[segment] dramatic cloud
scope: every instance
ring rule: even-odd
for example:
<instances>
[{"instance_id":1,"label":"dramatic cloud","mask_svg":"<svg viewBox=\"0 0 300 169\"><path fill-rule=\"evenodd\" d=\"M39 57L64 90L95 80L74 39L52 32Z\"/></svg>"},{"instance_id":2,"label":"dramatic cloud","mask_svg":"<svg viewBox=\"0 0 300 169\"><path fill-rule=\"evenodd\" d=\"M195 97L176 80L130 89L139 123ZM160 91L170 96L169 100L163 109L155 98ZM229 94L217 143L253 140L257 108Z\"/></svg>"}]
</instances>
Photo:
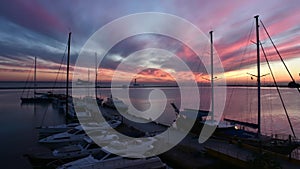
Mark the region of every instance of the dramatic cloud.
<instances>
[{"instance_id":1,"label":"dramatic cloud","mask_svg":"<svg viewBox=\"0 0 300 169\"><path fill-rule=\"evenodd\" d=\"M120 17L139 12L161 12L173 14L186 19L194 24L208 36L209 31L214 30L214 44L230 80L240 69L244 72L255 72L256 55L255 46L251 41L255 41L254 15L260 14L261 18L285 60L289 63L294 62L299 65L298 61L300 50L300 1L294 0L287 2L283 0L251 1L238 1L234 0L218 1L199 0L183 1L178 0L166 1L130 0L121 2L116 0L105 1L91 0L84 1L74 0L53 1L49 0L40 1L34 0L23 1L19 0L12 1L4 0L0 2L0 70L11 76L1 76L0 80L24 80L32 65L34 56L38 57L39 62L38 67L40 71L44 73L48 80L53 80L55 72L59 69L62 58L66 53L66 44L69 31L72 31L71 50L71 65L75 64L78 54L85 43L93 33L106 24ZM188 46L172 38L154 35L141 35L126 39L115 45L106 56L100 66L102 78L108 80L120 63L124 61L131 53L149 48L157 48L166 50L180 57L190 68L200 81L202 76L206 76L207 72L203 65L209 63L208 50L203 51L203 56L198 56L206 62L202 62ZM140 72L140 76L153 78L171 79L162 72L172 69L185 77L185 73L180 70L175 70L172 62L167 62L163 55L161 59L152 60L148 64L158 68ZM272 62L277 64L279 59L270 42L260 25L262 43ZM150 54L134 58L137 65L131 65L127 70L132 70L141 65L146 67L149 60ZM300 71L291 67L292 74L297 75ZM176 25L167 25L161 23L157 27L171 26L177 29ZM124 71L122 75L126 76L131 71ZM282 76L281 80L289 80ZM148 21L155 23L154 19ZM182 27L182 32L187 31ZM162 68L161 72L156 69ZM273 66L278 70L278 66Z\"/></svg>"}]
</instances>

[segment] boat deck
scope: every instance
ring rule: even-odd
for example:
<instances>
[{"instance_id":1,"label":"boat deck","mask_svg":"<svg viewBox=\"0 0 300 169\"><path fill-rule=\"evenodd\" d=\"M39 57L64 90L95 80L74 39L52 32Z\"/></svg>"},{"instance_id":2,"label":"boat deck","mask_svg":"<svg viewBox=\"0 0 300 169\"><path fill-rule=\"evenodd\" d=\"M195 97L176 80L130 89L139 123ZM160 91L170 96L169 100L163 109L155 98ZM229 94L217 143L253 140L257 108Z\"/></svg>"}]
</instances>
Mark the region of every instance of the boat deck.
<instances>
[{"instance_id":1,"label":"boat deck","mask_svg":"<svg viewBox=\"0 0 300 169\"><path fill-rule=\"evenodd\" d=\"M124 118L122 118L122 123L129 127L132 127L140 131L145 133L150 132L155 132L159 133L164 131L166 130L168 126L161 124L137 117L133 116L130 116L130 119ZM120 115L114 109L106 108L101 107L101 112L105 114L109 118L113 119L114 117ZM133 121L139 121L142 123L135 122Z\"/></svg>"},{"instance_id":2,"label":"boat deck","mask_svg":"<svg viewBox=\"0 0 300 169\"><path fill-rule=\"evenodd\" d=\"M255 155L259 154L258 153L258 152L251 150L248 149L244 147L239 146L235 144L231 144L219 142L218 144L212 143L214 142L209 141L205 147L206 150L208 154L212 156L231 163L240 167L245 168L249 167L250 161L254 161L255 159ZM276 161L282 168L283 169L299 169L300 165L300 161L295 159L290 159L286 156L280 155L275 153L271 154L268 153L268 155L271 155L272 160Z\"/></svg>"}]
</instances>

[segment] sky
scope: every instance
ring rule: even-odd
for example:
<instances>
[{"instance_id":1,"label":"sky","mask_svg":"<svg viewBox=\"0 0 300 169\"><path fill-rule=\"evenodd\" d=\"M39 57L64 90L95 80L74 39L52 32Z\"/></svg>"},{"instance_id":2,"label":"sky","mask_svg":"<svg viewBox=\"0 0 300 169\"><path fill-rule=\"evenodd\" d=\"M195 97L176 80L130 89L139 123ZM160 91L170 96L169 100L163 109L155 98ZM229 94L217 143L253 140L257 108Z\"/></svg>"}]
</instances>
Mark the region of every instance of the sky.
<instances>
[{"instance_id":1,"label":"sky","mask_svg":"<svg viewBox=\"0 0 300 169\"><path fill-rule=\"evenodd\" d=\"M1 0L0 5L0 81L25 81L32 70L34 57L37 57L38 62L37 66L38 70L37 80L42 81L53 81L56 77L59 69L65 70L65 65L61 66L62 59L65 54L68 32L72 32L71 49L71 69L72 71L78 55L89 38L100 28L118 18L135 13L150 12L159 12L171 14L185 19L193 24L209 37L209 31L214 30L214 47L219 56L225 71L225 76L228 83L254 83L246 73L256 74L256 62L255 39L254 16L258 14L263 22L296 81L300 81L300 28L300 2L296 0L267 0L263 1L255 0L238 1L234 0L217 0L213 1L203 0L191 0L187 1L173 0L89 0L82 1L76 0L63 0L59 1L45 0L41 1L35 0ZM204 79L209 77L206 71L194 52L184 44L169 37L164 37L156 35L141 35L122 40L109 51L99 69L99 78L103 81L109 81L120 63L134 52L149 48L160 48L172 52L183 60L193 71L198 81L205 81ZM167 57L161 56L155 59L146 54L135 58L134 63L147 67L146 61L157 65L142 71L136 77L143 82L166 82L175 80L169 75L168 70L177 71L172 68L172 64L166 62ZM278 81L285 83L291 80L275 52L266 34L260 25L261 41L268 56L273 71ZM269 72L262 53L262 75ZM270 75L263 77L263 81L271 81ZM184 71L178 72L184 78L188 78ZM126 77L130 72L123 71L121 76ZM158 66L160 64L170 64L166 67ZM160 23L159 27L168 26ZM154 19L150 23L159 22ZM62 73L61 80L66 75ZM132 69L134 69L134 65L130 65ZM182 32L187 31L182 28ZM122 31L121 27L118 31Z\"/></svg>"}]
</instances>

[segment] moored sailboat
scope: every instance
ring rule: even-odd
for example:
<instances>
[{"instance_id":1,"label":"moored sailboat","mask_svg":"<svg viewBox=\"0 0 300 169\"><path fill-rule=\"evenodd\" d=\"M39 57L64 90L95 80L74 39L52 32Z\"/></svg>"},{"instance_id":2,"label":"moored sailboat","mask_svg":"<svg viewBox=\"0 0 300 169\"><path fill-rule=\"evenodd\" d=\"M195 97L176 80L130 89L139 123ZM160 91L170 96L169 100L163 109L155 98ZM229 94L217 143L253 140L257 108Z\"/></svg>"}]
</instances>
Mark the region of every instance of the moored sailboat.
<instances>
[{"instance_id":1,"label":"moored sailboat","mask_svg":"<svg viewBox=\"0 0 300 169\"><path fill-rule=\"evenodd\" d=\"M177 116L176 122L177 124L181 123L180 127L181 126L185 124L184 123L195 121L191 118L193 118L193 114L197 114L196 119L194 125L191 130L192 133L199 134L204 125L211 127L216 129L215 132L220 132L227 131L227 130L231 131L235 129L235 125L230 122L225 121L223 120L219 121L215 120L214 116L215 112L214 106L215 106L214 81L215 78L214 75L213 45L213 31L210 31L210 46L211 72L210 76L211 90L211 109L210 111L202 110L184 109L184 111L179 112L179 110L174 103L171 103L171 104L175 111L178 117Z\"/></svg>"},{"instance_id":2,"label":"moored sailboat","mask_svg":"<svg viewBox=\"0 0 300 169\"><path fill-rule=\"evenodd\" d=\"M103 151L95 155L91 155L87 157L74 161L64 164L58 167L57 169L78 169L82 168L89 169L99 168L104 169L122 168L133 169L137 168L150 169L166 169L167 167L160 159L159 157L141 158L135 159L137 158L127 158L115 155L110 153L103 150Z\"/></svg>"},{"instance_id":3,"label":"moored sailboat","mask_svg":"<svg viewBox=\"0 0 300 169\"><path fill-rule=\"evenodd\" d=\"M38 93L36 92L37 84L36 76L37 72L37 59L35 56L34 61L34 84L33 91L34 89L33 96L31 97L23 97L22 95L21 99L20 97L22 104L25 103L43 103L52 102L52 94L51 92L43 93Z\"/></svg>"},{"instance_id":4,"label":"moored sailboat","mask_svg":"<svg viewBox=\"0 0 300 169\"><path fill-rule=\"evenodd\" d=\"M30 161L31 162L33 166L42 166L46 164L56 160L68 162L77 159L88 156L90 155L99 153L102 149L90 139L88 138L84 138L83 141L77 144L69 145L55 149L53 151L38 153L25 155Z\"/></svg>"},{"instance_id":5,"label":"moored sailboat","mask_svg":"<svg viewBox=\"0 0 300 169\"><path fill-rule=\"evenodd\" d=\"M259 37L259 24L258 20L259 16L255 16L256 24L256 36L257 58L257 97L258 95L257 102L257 124L230 119L226 118L225 120L229 122L237 124L257 130L257 132L249 131L245 130L245 128L237 129L223 134L222 136L227 137L233 138L233 141L238 141L239 144L245 144L249 146L260 150L264 150L285 155L291 154L293 150L300 146L300 144L297 140L292 125L286 111L286 114L290 124L290 126L293 132L293 138L291 135L286 139L264 135L261 132L261 86L260 77L261 79L260 68L261 63L260 60L260 44L262 47ZM276 86L275 78L274 81ZM271 71L272 75L273 77L273 73ZM280 92L279 95L281 97ZM278 87L277 90L278 92Z\"/></svg>"},{"instance_id":6,"label":"moored sailboat","mask_svg":"<svg viewBox=\"0 0 300 169\"><path fill-rule=\"evenodd\" d=\"M213 31L208 32L210 33L211 51L210 49L211 61L211 75L210 79L211 83L211 114L210 119L206 119L205 121L202 121L203 125L206 125L212 127L216 127L216 132L222 132L227 130L231 130L235 128L235 127L236 126L229 122L221 120L222 121L218 121L214 120L215 108L215 101L214 82L215 77L214 76L214 69L213 52Z\"/></svg>"}]
</instances>

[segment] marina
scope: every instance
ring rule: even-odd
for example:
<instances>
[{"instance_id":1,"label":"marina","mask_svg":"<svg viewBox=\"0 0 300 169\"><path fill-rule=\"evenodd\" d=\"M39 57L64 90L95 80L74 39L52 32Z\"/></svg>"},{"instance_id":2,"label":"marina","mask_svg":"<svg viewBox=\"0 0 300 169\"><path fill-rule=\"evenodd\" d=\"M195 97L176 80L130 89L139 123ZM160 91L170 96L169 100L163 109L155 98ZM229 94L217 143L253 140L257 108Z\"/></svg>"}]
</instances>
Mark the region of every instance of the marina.
<instances>
[{"instance_id":1,"label":"marina","mask_svg":"<svg viewBox=\"0 0 300 169\"><path fill-rule=\"evenodd\" d=\"M1 2L0 33L0 168L25 169L272 169L300 169L300 73L299 69L300 57L299 39L300 21L300 3L267 0L259 3L255 1L235 2L229 0L217 2L196 1L136 2L92 1L88 2L67 0L54 3L48 0L42 1L13 1Z\"/></svg>"},{"instance_id":2,"label":"marina","mask_svg":"<svg viewBox=\"0 0 300 169\"><path fill-rule=\"evenodd\" d=\"M243 145L241 149L237 144L233 144L228 141L221 141L217 139L211 139L203 144L199 144L198 141L197 135L193 134L190 134L177 146L171 150L159 156L164 162L172 167L172 164L180 168L184 168L189 166L192 168L196 166L201 167L220 167L222 160L226 161L226 164L230 166L233 164L235 166L240 163L233 160L232 164L227 164L228 160L224 159L223 155L231 155L235 160L243 157L244 163L249 164L244 160L253 160L253 154L257 153L257 150L250 149ZM31 137L32 141L27 142L27 146L23 147L17 159L20 159L22 166L26 163L29 169L31 165L27 159L22 155L35 152L47 151L44 146L37 143L39 136L38 130L35 126L52 126L65 123L65 116L56 109L51 110L51 105L37 104L35 109L37 110L36 114L32 114L31 120L27 121L28 128L32 134ZM162 132L168 128L166 125L154 122L145 124L139 124L135 126L136 123L132 123L132 121L125 119L120 126L120 129L130 134L134 133L138 135L151 134L149 131L156 133ZM298 160L290 160L285 155L281 163L289 167L298 166ZM30 104L21 106L19 101L20 109L23 116L27 109L27 114L34 110L34 105ZM118 113L115 109L100 107L101 111L106 111L110 116L110 118L114 118ZM178 157L183 158L183 156L187 158L185 162L176 163ZM175 111L170 104L168 109L171 113ZM13 101L18 102L18 97L12 97ZM194 164L193 160L196 161L204 161L201 164L197 163ZM2 96L5 96L6 91L1 91ZM102 93L108 92L110 90L103 89ZM42 114L47 107L49 112ZM45 120L41 123L44 115ZM35 125L30 124L35 121ZM29 137L24 135L24 139ZM296 131L299 131L297 127L296 125ZM13 92L10 96L14 96ZM107 97L109 97L109 93L107 93ZM135 119L139 117L131 117ZM275 155L276 159L279 155ZM168 90L175 90L173 89L165 89ZM11 101L9 98L7 101ZM18 121L18 118L14 119ZM297 156L297 153L293 154ZM238 165L237 167L242 167Z\"/></svg>"},{"instance_id":3,"label":"marina","mask_svg":"<svg viewBox=\"0 0 300 169\"><path fill-rule=\"evenodd\" d=\"M297 156L292 156L291 152L298 147L297 141L292 149L283 148L288 151L284 154L281 148L273 152L275 146L292 146L291 135L288 140L276 139L276 144L271 143L271 148L267 148L270 142L264 143L263 138L268 136L261 135L261 123L255 124L228 119L229 122L224 121L218 122L214 120L214 91L215 87L211 84L211 110L205 103L201 110L195 110L187 108L183 111L177 108L178 100L174 100L178 95L167 100L168 106L160 116L154 122L152 117L147 114L134 113L128 105L133 100L122 100L118 98L114 98L110 92L110 88L105 90L109 93L100 92L102 97L97 97L98 90L96 87L96 94L94 98L89 95L83 97L69 94L69 77L67 77L65 90L59 91L66 94L55 94L52 92L47 92L47 102L41 101L40 97L36 97L36 89L37 85L35 74L33 98L26 98L21 97L21 106L29 106L33 108L34 116L37 112L37 106L41 106L46 107L39 126L33 128L35 132L37 146L24 154L23 152L23 157L27 158L33 168L60 168L79 167L83 164L86 169L90 166L105 166L114 168L115 166L108 165L107 161L103 159L95 159L99 153L107 153L122 155L124 158L113 159L121 162L119 168L124 168L127 164L134 168L142 164L127 161L123 161L125 156L132 160L136 158L144 159L144 168L151 165L147 159L148 156L156 158L158 163L158 168L221 168L225 165L229 167L232 166L240 168L254 168L260 167L269 160L274 161L275 165L285 168L292 168L298 166L299 161ZM63 123L47 125L44 124L49 107L51 104L54 112L63 117ZM199 144L197 137L202 129L206 127L214 127L216 130L211 137L203 143ZM190 123L194 123L191 132L178 143L173 138L182 135L182 128L176 128ZM172 150L166 152L157 156L155 149L160 149L164 145L170 145L177 144ZM243 129L236 128L236 124L258 128L258 140L254 133ZM113 129L130 137L141 138L132 140L123 140L115 134L111 133ZM185 162L177 163L178 154L186 156ZM131 91L137 91L136 96L140 97L142 88L132 88ZM178 88L165 88L165 91L174 90L168 93L174 95ZM70 45L71 33L69 33L68 48L68 61L70 54ZM144 90L146 97L154 88L146 88ZM163 137L155 138L156 135L167 132L167 138ZM143 106L141 100L137 100L136 106ZM259 121L260 119L260 100L258 103ZM105 118L106 122L97 120L102 116ZM257 159L262 160L262 164L256 164ZM191 121L194 113L197 121ZM67 64L67 76L69 74L69 64ZM197 163L199 160L204 162L196 165L190 165ZM213 75L211 77L211 83L214 84ZM36 147L41 147L46 148L46 151ZM204 87L197 90L207 89L208 87ZM259 85L259 101L260 97L260 83ZM90 88L85 88L90 94ZM292 127L294 138L296 135ZM35 73L36 71L36 58L35 60ZM212 32L210 32L212 44ZM116 90L124 90L123 86L122 88ZM236 134L241 132L241 136ZM150 104L145 101L144 104ZM266 156L270 157L265 159ZM273 163L270 164L271 168ZM95 143L101 143L101 145Z\"/></svg>"}]
</instances>

